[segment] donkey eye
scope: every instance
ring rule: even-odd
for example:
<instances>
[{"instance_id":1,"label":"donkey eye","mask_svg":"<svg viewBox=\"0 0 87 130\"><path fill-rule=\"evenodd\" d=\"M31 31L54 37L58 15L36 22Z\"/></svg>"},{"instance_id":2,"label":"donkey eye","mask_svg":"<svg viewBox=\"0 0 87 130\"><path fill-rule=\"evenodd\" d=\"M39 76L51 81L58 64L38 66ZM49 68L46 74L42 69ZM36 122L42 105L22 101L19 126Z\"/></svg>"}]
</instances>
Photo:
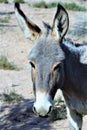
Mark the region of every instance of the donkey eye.
<instances>
[{"instance_id":1,"label":"donkey eye","mask_svg":"<svg viewBox=\"0 0 87 130\"><path fill-rule=\"evenodd\" d=\"M30 62L30 63L33 69L34 67L35 69L35 64L32 62Z\"/></svg>"},{"instance_id":2,"label":"donkey eye","mask_svg":"<svg viewBox=\"0 0 87 130\"><path fill-rule=\"evenodd\" d=\"M60 71L60 64L58 64L54 67L54 71Z\"/></svg>"}]
</instances>

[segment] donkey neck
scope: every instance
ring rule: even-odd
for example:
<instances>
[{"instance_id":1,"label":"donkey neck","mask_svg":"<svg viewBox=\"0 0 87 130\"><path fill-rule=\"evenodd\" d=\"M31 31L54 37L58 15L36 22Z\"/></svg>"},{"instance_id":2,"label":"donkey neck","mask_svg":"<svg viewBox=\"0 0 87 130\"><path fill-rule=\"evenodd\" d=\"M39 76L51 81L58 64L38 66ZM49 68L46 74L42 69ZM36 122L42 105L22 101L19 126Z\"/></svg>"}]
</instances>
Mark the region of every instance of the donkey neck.
<instances>
[{"instance_id":1,"label":"donkey neck","mask_svg":"<svg viewBox=\"0 0 87 130\"><path fill-rule=\"evenodd\" d=\"M65 41L68 43L64 43L64 40L63 43L62 42L61 46L65 54L64 67L64 83L62 88L64 92L68 94L69 95L73 96L74 95L77 99L77 97L81 98L79 97L83 98L83 97L87 98L87 89L85 89L87 85L86 86L87 80L86 82L87 72L87 64L84 64L80 63L80 55L78 50L79 50L77 46L76 46L68 40L69 41ZM73 47L69 48L71 47L67 44L72 44L71 46ZM84 79L84 83L82 82Z\"/></svg>"}]
</instances>

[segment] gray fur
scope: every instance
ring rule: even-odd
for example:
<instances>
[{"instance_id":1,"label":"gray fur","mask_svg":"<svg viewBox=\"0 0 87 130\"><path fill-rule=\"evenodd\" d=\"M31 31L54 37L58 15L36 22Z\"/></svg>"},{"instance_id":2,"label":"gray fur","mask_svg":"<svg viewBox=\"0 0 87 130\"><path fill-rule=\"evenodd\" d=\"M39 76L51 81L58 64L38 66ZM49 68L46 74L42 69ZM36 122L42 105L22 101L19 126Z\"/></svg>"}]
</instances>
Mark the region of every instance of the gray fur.
<instances>
[{"instance_id":1,"label":"gray fur","mask_svg":"<svg viewBox=\"0 0 87 130\"><path fill-rule=\"evenodd\" d=\"M58 5L56 14L54 19L52 28L47 26L47 33L43 34L40 28L34 24L30 21L27 20L27 18L21 10L18 3L15 4L15 5L17 17L18 18L20 24L22 19L22 21L26 27L24 31L28 31L29 35L30 38L30 36L34 39L38 38L37 39L34 44L29 54L28 58L31 64L31 68L32 79L35 97L36 99L34 105L34 111L39 115L45 116L46 115L51 111L53 104L53 100L56 92L59 87L62 91L65 99L67 110L67 115L69 120L70 126L70 130L81 130L82 128L82 116L83 114L87 114L87 45L83 44L84 45L75 44L68 39L65 39L64 37L68 29L69 25L69 20L68 15L66 11L60 4ZM21 19L20 19L18 17L19 15ZM26 25L27 22L29 26Z\"/></svg>"},{"instance_id":2,"label":"gray fur","mask_svg":"<svg viewBox=\"0 0 87 130\"><path fill-rule=\"evenodd\" d=\"M83 50L84 46L83 45L79 46L75 46L70 40L63 40L63 43L62 41L61 45L56 43L54 40L45 38L41 38L40 40L36 42L29 55L29 59L32 61L33 59L38 66L38 69L37 69L39 76L37 74L37 78L38 86L36 82L36 87L39 87L39 88L41 87L45 89L49 89L51 88L53 90L50 90L50 95L54 96L58 88L59 88L62 90L65 100L66 104L69 109L73 111L72 113L76 113L75 116L71 115L71 116L73 119L74 117L77 122L77 126L75 126L76 130L78 130L78 127L82 128L81 127L82 122L81 124L79 124L79 120L82 120L82 113L83 114L87 114L87 74L87 65L80 62L81 53L82 52L78 50ZM50 81L51 67L57 62L61 63L60 69L63 69L57 74L61 76L56 78L54 81ZM68 46L69 43L72 46ZM78 117L79 113L81 115ZM74 126L73 129L71 130L74 130ZM77 117L78 121L76 119ZM87 48L87 45L85 45L86 46ZM78 118L80 118L81 116L81 119ZM71 121L70 124L72 123Z\"/></svg>"}]
</instances>

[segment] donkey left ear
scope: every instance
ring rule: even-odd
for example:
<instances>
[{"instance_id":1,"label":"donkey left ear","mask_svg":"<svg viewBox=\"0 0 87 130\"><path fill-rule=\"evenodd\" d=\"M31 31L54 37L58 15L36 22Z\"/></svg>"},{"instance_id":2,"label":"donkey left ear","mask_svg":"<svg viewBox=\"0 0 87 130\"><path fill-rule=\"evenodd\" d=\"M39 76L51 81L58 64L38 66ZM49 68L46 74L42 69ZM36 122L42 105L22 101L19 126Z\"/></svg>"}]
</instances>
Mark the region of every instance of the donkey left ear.
<instances>
[{"instance_id":1,"label":"donkey left ear","mask_svg":"<svg viewBox=\"0 0 87 130\"><path fill-rule=\"evenodd\" d=\"M16 17L20 26L20 28L21 28L23 32L27 39L28 38L32 40L34 40L38 38L41 34L41 29L34 23L28 18L27 17L21 9L20 6L20 4L16 2L15 5L15 11Z\"/></svg>"},{"instance_id":2,"label":"donkey left ear","mask_svg":"<svg viewBox=\"0 0 87 130\"><path fill-rule=\"evenodd\" d=\"M56 40L61 41L62 37L63 38L67 31L69 26L69 19L68 14L64 8L59 4L58 3L57 11L53 22L52 31L52 35Z\"/></svg>"}]
</instances>

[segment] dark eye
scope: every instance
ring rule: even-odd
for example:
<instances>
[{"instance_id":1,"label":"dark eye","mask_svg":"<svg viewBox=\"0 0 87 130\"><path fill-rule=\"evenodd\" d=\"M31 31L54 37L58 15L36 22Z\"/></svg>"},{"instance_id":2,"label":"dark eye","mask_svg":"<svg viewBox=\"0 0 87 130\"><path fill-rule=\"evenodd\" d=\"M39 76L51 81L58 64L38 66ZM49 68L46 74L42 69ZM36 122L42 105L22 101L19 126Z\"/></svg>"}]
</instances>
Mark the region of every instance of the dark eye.
<instances>
[{"instance_id":1,"label":"dark eye","mask_svg":"<svg viewBox=\"0 0 87 130\"><path fill-rule=\"evenodd\" d=\"M58 64L54 67L54 71L60 71L60 64Z\"/></svg>"},{"instance_id":2,"label":"dark eye","mask_svg":"<svg viewBox=\"0 0 87 130\"><path fill-rule=\"evenodd\" d=\"M33 69L34 67L35 69L35 64L32 62L30 62L30 63Z\"/></svg>"}]
</instances>

